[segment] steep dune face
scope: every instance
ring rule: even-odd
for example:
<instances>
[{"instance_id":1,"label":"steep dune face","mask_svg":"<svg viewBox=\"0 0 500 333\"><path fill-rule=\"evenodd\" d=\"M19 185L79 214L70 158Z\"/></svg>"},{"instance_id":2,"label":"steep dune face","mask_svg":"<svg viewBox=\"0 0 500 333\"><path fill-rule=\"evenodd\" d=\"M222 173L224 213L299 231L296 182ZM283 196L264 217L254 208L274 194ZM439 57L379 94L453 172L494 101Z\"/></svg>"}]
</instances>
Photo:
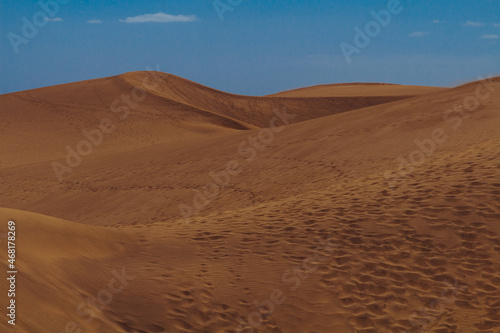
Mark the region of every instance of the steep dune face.
<instances>
[{"instance_id":1,"label":"steep dune face","mask_svg":"<svg viewBox=\"0 0 500 333\"><path fill-rule=\"evenodd\" d=\"M268 127L271 120L274 116L273 110L286 108L298 116L290 122L298 122L369 106L385 103L401 99L408 96L390 95L386 96L380 95L369 95L327 96L323 98L302 98L302 96L287 98L253 97L230 94L215 90L173 75L156 72L154 73L164 84L160 85L153 93L173 101L205 110L209 110L228 117L233 118L258 127ZM120 76L127 82L134 86L142 83L145 72L133 72Z\"/></svg>"},{"instance_id":2,"label":"steep dune face","mask_svg":"<svg viewBox=\"0 0 500 333\"><path fill-rule=\"evenodd\" d=\"M48 161L0 169L1 205L20 210L0 209L0 220L14 219L19 227L19 332L44 331L64 332L68 323L89 332L402 332L486 332L500 330L500 289L500 178L498 173L500 150L500 77L430 94L302 121L280 123L279 131L251 127L258 125L226 114L220 102L214 102L212 112L247 125L246 131L230 128L213 137L205 136L122 151L114 146L108 153L91 155L59 184ZM189 101L170 88L150 96L199 110L212 93ZM137 80L133 72L120 81ZM119 289L117 274L126 280Z\"/></svg>"},{"instance_id":3,"label":"steep dune face","mask_svg":"<svg viewBox=\"0 0 500 333\"><path fill-rule=\"evenodd\" d=\"M445 91L447 88L421 86L413 86L389 84L369 83L350 83L348 84L339 84L321 85L291 90L269 95L271 97L362 97L380 97L384 96L389 97L412 97Z\"/></svg>"}]
</instances>

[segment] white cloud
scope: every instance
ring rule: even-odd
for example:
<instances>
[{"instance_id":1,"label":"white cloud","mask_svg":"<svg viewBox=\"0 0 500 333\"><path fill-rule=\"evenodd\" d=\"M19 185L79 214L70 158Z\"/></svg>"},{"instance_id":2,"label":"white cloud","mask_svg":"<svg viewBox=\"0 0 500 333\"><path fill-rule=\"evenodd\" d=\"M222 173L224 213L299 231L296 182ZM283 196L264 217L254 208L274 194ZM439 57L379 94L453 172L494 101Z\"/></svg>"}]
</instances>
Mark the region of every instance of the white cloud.
<instances>
[{"instance_id":1,"label":"white cloud","mask_svg":"<svg viewBox=\"0 0 500 333\"><path fill-rule=\"evenodd\" d=\"M498 35L490 34L485 35L481 36L481 39L499 39L500 36Z\"/></svg>"},{"instance_id":2,"label":"white cloud","mask_svg":"<svg viewBox=\"0 0 500 333\"><path fill-rule=\"evenodd\" d=\"M467 21L464 25L464 26L475 27L480 27L485 25L484 23L480 22Z\"/></svg>"},{"instance_id":3,"label":"white cloud","mask_svg":"<svg viewBox=\"0 0 500 333\"><path fill-rule=\"evenodd\" d=\"M128 17L123 20L119 20L120 22L127 23L141 23L150 22L161 23L182 22L189 22L196 21L197 17L194 15L187 15L189 16L181 15L174 15L166 14L161 12L154 14L149 14L141 15L133 17Z\"/></svg>"},{"instance_id":4,"label":"white cloud","mask_svg":"<svg viewBox=\"0 0 500 333\"><path fill-rule=\"evenodd\" d=\"M59 22L63 21L63 19L59 17L52 18L52 19L47 17L46 16L44 20L47 21L55 22Z\"/></svg>"},{"instance_id":5,"label":"white cloud","mask_svg":"<svg viewBox=\"0 0 500 333\"><path fill-rule=\"evenodd\" d=\"M496 23L492 25L494 25L494 27L500 27L500 23Z\"/></svg>"},{"instance_id":6,"label":"white cloud","mask_svg":"<svg viewBox=\"0 0 500 333\"><path fill-rule=\"evenodd\" d=\"M425 32L418 31L414 32L408 35L411 37L421 37L426 36L430 34L430 32Z\"/></svg>"},{"instance_id":7,"label":"white cloud","mask_svg":"<svg viewBox=\"0 0 500 333\"><path fill-rule=\"evenodd\" d=\"M444 23L442 21L438 20L433 20L433 23L437 24L442 23Z\"/></svg>"},{"instance_id":8,"label":"white cloud","mask_svg":"<svg viewBox=\"0 0 500 333\"><path fill-rule=\"evenodd\" d=\"M100 24L103 22L100 20L88 20L87 23L92 24Z\"/></svg>"}]
</instances>

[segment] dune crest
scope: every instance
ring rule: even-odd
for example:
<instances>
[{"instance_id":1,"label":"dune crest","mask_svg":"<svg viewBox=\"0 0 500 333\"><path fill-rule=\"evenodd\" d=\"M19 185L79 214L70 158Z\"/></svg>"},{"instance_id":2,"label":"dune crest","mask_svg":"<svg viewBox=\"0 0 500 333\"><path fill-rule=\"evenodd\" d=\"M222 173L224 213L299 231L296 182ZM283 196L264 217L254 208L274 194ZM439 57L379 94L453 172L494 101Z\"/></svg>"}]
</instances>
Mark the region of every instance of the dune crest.
<instances>
[{"instance_id":1,"label":"dune crest","mask_svg":"<svg viewBox=\"0 0 500 333\"><path fill-rule=\"evenodd\" d=\"M390 84L372 83L349 83L347 84L328 84L290 90L270 95L270 97L354 97L369 96L373 97L378 96L394 97L398 96L403 97L413 97L428 94L435 93L446 90L448 88L420 86L414 86Z\"/></svg>"}]
</instances>

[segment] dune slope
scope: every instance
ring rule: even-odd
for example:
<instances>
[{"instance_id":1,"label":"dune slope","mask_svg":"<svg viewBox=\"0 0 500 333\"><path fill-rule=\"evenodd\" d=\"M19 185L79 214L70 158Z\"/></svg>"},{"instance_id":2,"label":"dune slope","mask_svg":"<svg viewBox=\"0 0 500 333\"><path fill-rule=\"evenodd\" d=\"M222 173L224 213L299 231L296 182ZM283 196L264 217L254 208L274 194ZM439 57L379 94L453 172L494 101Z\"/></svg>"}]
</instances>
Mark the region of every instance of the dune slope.
<instances>
[{"instance_id":1,"label":"dune slope","mask_svg":"<svg viewBox=\"0 0 500 333\"><path fill-rule=\"evenodd\" d=\"M67 153L66 146L75 147L81 140L87 140L90 133L104 126L108 132L103 134L103 139L93 151L100 153L107 153L142 148L157 144L203 138L260 127L268 127L275 116L275 110L281 112L286 109L295 114L296 118L288 120L293 123L368 106L389 102L403 98L399 96L356 96L329 98L277 98L240 96L224 93L172 75L159 72L131 72L119 76L73 83L9 94L0 96L0 129L3 139L0 143L0 150L5 153L0 166L6 167L64 158Z\"/></svg>"},{"instance_id":2,"label":"dune slope","mask_svg":"<svg viewBox=\"0 0 500 333\"><path fill-rule=\"evenodd\" d=\"M197 191L218 179L217 174L223 173L229 161L237 161L242 173L232 177L224 190L200 209L197 215L248 206L324 187L331 183L347 183L362 175L397 171L400 165L399 156L409 161L409 155L420 147L415 141L424 146L436 128L443 128L448 139L434 146L437 153L461 150L498 134L498 114L495 108L498 96L494 94L480 105L475 112L449 113L456 104L464 103L466 97L474 93L479 84L448 90L429 99L425 96L418 97L285 126L281 132L275 133L267 144L259 143L256 149L251 143L252 138L258 138L260 129L190 141L167 143L125 152L90 155L60 183L51 167L51 161L15 168L2 169L2 186L8 191L0 198L12 208L33 211L74 221L103 225L150 223L181 218L180 204L194 207ZM61 204L56 206L51 203L55 200Z\"/></svg>"}]
</instances>

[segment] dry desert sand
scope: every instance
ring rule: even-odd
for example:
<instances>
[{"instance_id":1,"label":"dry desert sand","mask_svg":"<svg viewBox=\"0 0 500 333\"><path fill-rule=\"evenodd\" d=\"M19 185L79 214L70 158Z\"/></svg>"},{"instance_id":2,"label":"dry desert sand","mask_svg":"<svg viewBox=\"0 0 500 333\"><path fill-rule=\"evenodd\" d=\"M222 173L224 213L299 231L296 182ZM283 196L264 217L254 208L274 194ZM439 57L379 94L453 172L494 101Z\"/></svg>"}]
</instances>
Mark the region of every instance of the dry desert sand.
<instances>
[{"instance_id":1,"label":"dry desert sand","mask_svg":"<svg viewBox=\"0 0 500 333\"><path fill-rule=\"evenodd\" d=\"M134 72L118 76L0 95L0 237L2 266L6 272L7 220L16 221L17 305L15 329L6 322L5 313L0 325L1 332L293 332L435 332L500 332L500 77L466 84L452 89L381 84L327 85L294 90L264 97L233 96L166 73ZM86 155L66 162L67 149L86 151ZM84 130L95 135L96 144L88 148ZM8 289L7 279L0 279L2 296ZM0 297L5 310L8 297ZM59 180L53 166L60 168Z\"/></svg>"}]
</instances>

